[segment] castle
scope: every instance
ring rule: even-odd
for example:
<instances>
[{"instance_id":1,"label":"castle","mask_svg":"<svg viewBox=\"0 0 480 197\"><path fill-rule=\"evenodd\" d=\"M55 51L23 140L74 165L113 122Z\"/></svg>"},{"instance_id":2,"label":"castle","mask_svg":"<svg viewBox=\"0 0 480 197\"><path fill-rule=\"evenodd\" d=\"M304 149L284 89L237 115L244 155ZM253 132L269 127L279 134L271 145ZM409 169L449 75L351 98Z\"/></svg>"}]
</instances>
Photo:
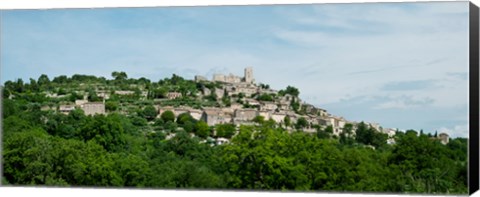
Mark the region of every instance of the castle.
<instances>
[{"instance_id":1,"label":"castle","mask_svg":"<svg viewBox=\"0 0 480 197\"><path fill-rule=\"evenodd\" d=\"M214 74L212 80L213 81L219 82L230 83L234 84L241 83L253 84L255 81L253 75L253 71L252 67L248 67L244 69L244 76L243 78L232 74L231 73L228 75L218 74ZM196 75L198 76L195 76L195 81L205 81L207 80L205 77Z\"/></svg>"}]
</instances>

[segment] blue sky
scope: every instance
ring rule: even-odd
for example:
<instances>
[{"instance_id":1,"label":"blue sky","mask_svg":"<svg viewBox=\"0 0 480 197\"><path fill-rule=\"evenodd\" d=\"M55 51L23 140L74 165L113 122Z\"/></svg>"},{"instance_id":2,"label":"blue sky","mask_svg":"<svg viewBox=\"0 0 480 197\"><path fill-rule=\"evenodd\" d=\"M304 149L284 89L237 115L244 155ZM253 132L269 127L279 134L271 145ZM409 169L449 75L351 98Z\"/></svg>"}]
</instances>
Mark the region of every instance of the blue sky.
<instances>
[{"instance_id":1,"label":"blue sky","mask_svg":"<svg viewBox=\"0 0 480 197\"><path fill-rule=\"evenodd\" d=\"M232 73L243 76L243 67L252 66L257 82L267 83L277 90L292 85L299 88L303 100L353 121L379 122L384 127L446 132L453 136L468 137L468 2L439 2L435 3L394 3L243 6L80 9L40 10L19 10L1 11L1 82L8 80L37 78L44 73L51 77L61 75L71 75L76 73L110 77L112 71L125 71L132 78L146 77L154 81L170 76L175 73L191 80L196 73L210 78L213 73Z\"/></svg>"}]
</instances>

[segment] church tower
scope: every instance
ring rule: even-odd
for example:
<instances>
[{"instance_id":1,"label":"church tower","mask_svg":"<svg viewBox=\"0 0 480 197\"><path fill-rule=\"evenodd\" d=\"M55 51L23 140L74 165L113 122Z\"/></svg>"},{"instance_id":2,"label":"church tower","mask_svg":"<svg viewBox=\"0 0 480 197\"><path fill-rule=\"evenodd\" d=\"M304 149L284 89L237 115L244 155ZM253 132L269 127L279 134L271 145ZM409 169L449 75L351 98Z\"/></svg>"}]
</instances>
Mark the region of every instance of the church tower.
<instances>
[{"instance_id":1,"label":"church tower","mask_svg":"<svg viewBox=\"0 0 480 197\"><path fill-rule=\"evenodd\" d=\"M248 83L252 83L254 82L253 73L253 68L251 67L247 67L246 69L245 67L244 74L245 82Z\"/></svg>"}]
</instances>

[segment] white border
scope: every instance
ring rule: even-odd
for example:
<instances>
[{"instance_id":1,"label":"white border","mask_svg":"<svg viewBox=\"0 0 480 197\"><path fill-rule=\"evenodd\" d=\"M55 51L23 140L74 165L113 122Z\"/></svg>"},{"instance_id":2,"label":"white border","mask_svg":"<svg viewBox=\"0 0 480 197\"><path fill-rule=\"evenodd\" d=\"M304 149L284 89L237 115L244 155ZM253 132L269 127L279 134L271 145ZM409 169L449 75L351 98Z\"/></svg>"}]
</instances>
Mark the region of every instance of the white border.
<instances>
[{"instance_id":1,"label":"white border","mask_svg":"<svg viewBox=\"0 0 480 197\"><path fill-rule=\"evenodd\" d=\"M426 0L392 0L388 1L370 0L196 0L164 0L160 1L156 0L119 0L115 1L111 0L79 0L75 1L67 0L0 0L0 9L39 9L62 8L95 8L118 7L148 7L171 6L196 6L219 5L260 5L283 4L300 4L323 3L364 3L387 2L433 2ZM460 1L458 0L435 0L435 2L448 1ZM475 4L480 5L480 0L472 0Z\"/></svg>"},{"instance_id":2,"label":"white border","mask_svg":"<svg viewBox=\"0 0 480 197\"><path fill-rule=\"evenodd\" d=\"M102 8L125 7L151 7L174 6L196 6L219 5L261 5L284 4L301 4L324 3L363 3L386 2L433 2L424 0L383 1L373 0L278 0L189 0L165 0L161 1L149 0L89 0L76 0L78 1L67 0L0 0L0 10L21 9L42 9L75 8ZM0 192L1 196L23 196L25 195L54 197L52 196L72 197L77 196L81 197L92 196L140 196L144 197L151 196L182 196L186 195L215 197L220 196L224 197L229 196L260 196L264 197L275 196L318 196L326 194L331 197L336 196L342 197L351 196L405 196L407 195L387 194L380 195L366 194L357 194L317 193L291 193L269 192L248 192L226 191L206 191L164 190L148 190L126 189L100 189L68 188L12 187L0 187ZM480 6L480 0L471 0L475 5ZM480 196L479 191L472 196ZM450 0L437 0L434 2L448 1Z\"/></svg>"}]
</instances>

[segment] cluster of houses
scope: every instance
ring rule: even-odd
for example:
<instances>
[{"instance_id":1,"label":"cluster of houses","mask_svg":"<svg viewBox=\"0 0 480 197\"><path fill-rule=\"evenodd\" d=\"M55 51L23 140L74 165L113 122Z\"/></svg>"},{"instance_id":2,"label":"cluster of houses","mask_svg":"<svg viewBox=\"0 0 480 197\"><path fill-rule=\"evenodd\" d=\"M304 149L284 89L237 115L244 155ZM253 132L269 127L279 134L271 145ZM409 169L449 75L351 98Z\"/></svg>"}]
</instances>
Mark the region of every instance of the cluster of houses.
<instances>
[{"instance_id":1,"label":"cluster of houses","mask_svg":"<svg viewBox=\"0 0 480 197\"><path fill-rule=\"evenodd\" d=\"M105 114L106 114L105 108L105 104L102 102L89 102L86 100L77 100L75 103L75 105L60 105L58 109L58 111L65 114L69 114L69 113L77 108L79 108L83 110L85 114L86 115Z\"/></svg>"},{"instance_id":2,"label":"cluster of houses","mask_svg":"<svg viewBox=\"0 0 480 197\"><path fill-rule=\"evenodd\" d=\"M188 106L177 107L156 105L159 117L164 111L171 111L177 116L183 113L189 113L194 119L204 121L210 126L221 124L230 123L238 126L245 125L254 124L253 119L259 116L263 116L265 120L272 120L279 124L286 125L289 129L287 120L291 126L301 118L307 121L307 127L302 129L306 132L316 132L315 125L325 128L330 125L333 129L333 135L339 136L346 124L352 124L354 130L358 123L349 121L341 117L330 114L325 110L303 102L299 98L289 94L279 95L278 91L256 85L253 75L253 69L250 67L245 68L243 77L232 75L214 74L212 80L216 82L221 82L222 86L211 89L205 87L199 94L200 98L214 94L219 100L225 96L241 98L226 106L222 107L205 107L198 110ZM88 102L85 96L83 100L76 100L74 105L60 105L58 111L62 113L68 113L76 108L82 108L86 115L105 114L105 106L104 102ZM383 128L378 123L365 123L377 130L388 135L388 144L394 143L394 136L397 129ZM261 94L275 95L274 101L265 101L255 99L254 95L263 95ZM167 99L177 99L182 97L182 94L177 92L168 92L166 95ZM300 114L295 112L291 105L293 100L297 101L304 113ZM121 90L113 91L114 94L123 95L133 95L135 91ZM439 138L443 144L448 143L448 134L440 133ZM105 99L110 97L109 93L105 91L97 91L97 95ZM195 81L208 81L204 76L195 76ZM147 92L142 92L142 96L146 97ZM240 93L245 96L239 97Z\"/></svg>"},{"instance_id":3,"label":"cluster of houses","mask_svg":"<svg viewBox=\"0 0 480 197\"><path fill-rule=\"evenodd\" d=\"M236 76L232 74L227 75L219 74L213 74L212 82L222 82L222 87L213 89L203 88L203 96L211 95L213 90L214 95L219 99L225 96L237 96L243 93L242 103L234 102L225 107L194 109L188 106L175 108L170 106L157 106L160 114L168 110L173 112L177 116L183 113L188 113L195 119L204 121L211 126L218 124L222 124L229 123L237 125L253 124L253 119L258 116L263 116L265 120L271 119L277 123L285 125L287 120L293 125L298 119L303 118L308 122L308 126L302 129L306 132L317 132L313 125L325 126L332 126L334 135L340 135L344 126L349 123L355 126L358 123L348 121L342 117L335 116L330 114L325 110L303 102L297 97L287 94L280 96L277 91L268 88L260 87L254 84L253 69L250 67L244 69L244 77ZM379 124L371 123L367 124L382 132L386 133L389 137L389 143L393 143L394 129L382 129ZM261 95L263 94L278 95L274 101L263 101L253 98L252 95ZM305 109L303 115L296 113L291 106L292 100L298 101L301 108ZM200 76L195 76L195 81L207 81L206 77ZM249 108L244 108L246 103Z\"/></svg>"}]
</instances>

